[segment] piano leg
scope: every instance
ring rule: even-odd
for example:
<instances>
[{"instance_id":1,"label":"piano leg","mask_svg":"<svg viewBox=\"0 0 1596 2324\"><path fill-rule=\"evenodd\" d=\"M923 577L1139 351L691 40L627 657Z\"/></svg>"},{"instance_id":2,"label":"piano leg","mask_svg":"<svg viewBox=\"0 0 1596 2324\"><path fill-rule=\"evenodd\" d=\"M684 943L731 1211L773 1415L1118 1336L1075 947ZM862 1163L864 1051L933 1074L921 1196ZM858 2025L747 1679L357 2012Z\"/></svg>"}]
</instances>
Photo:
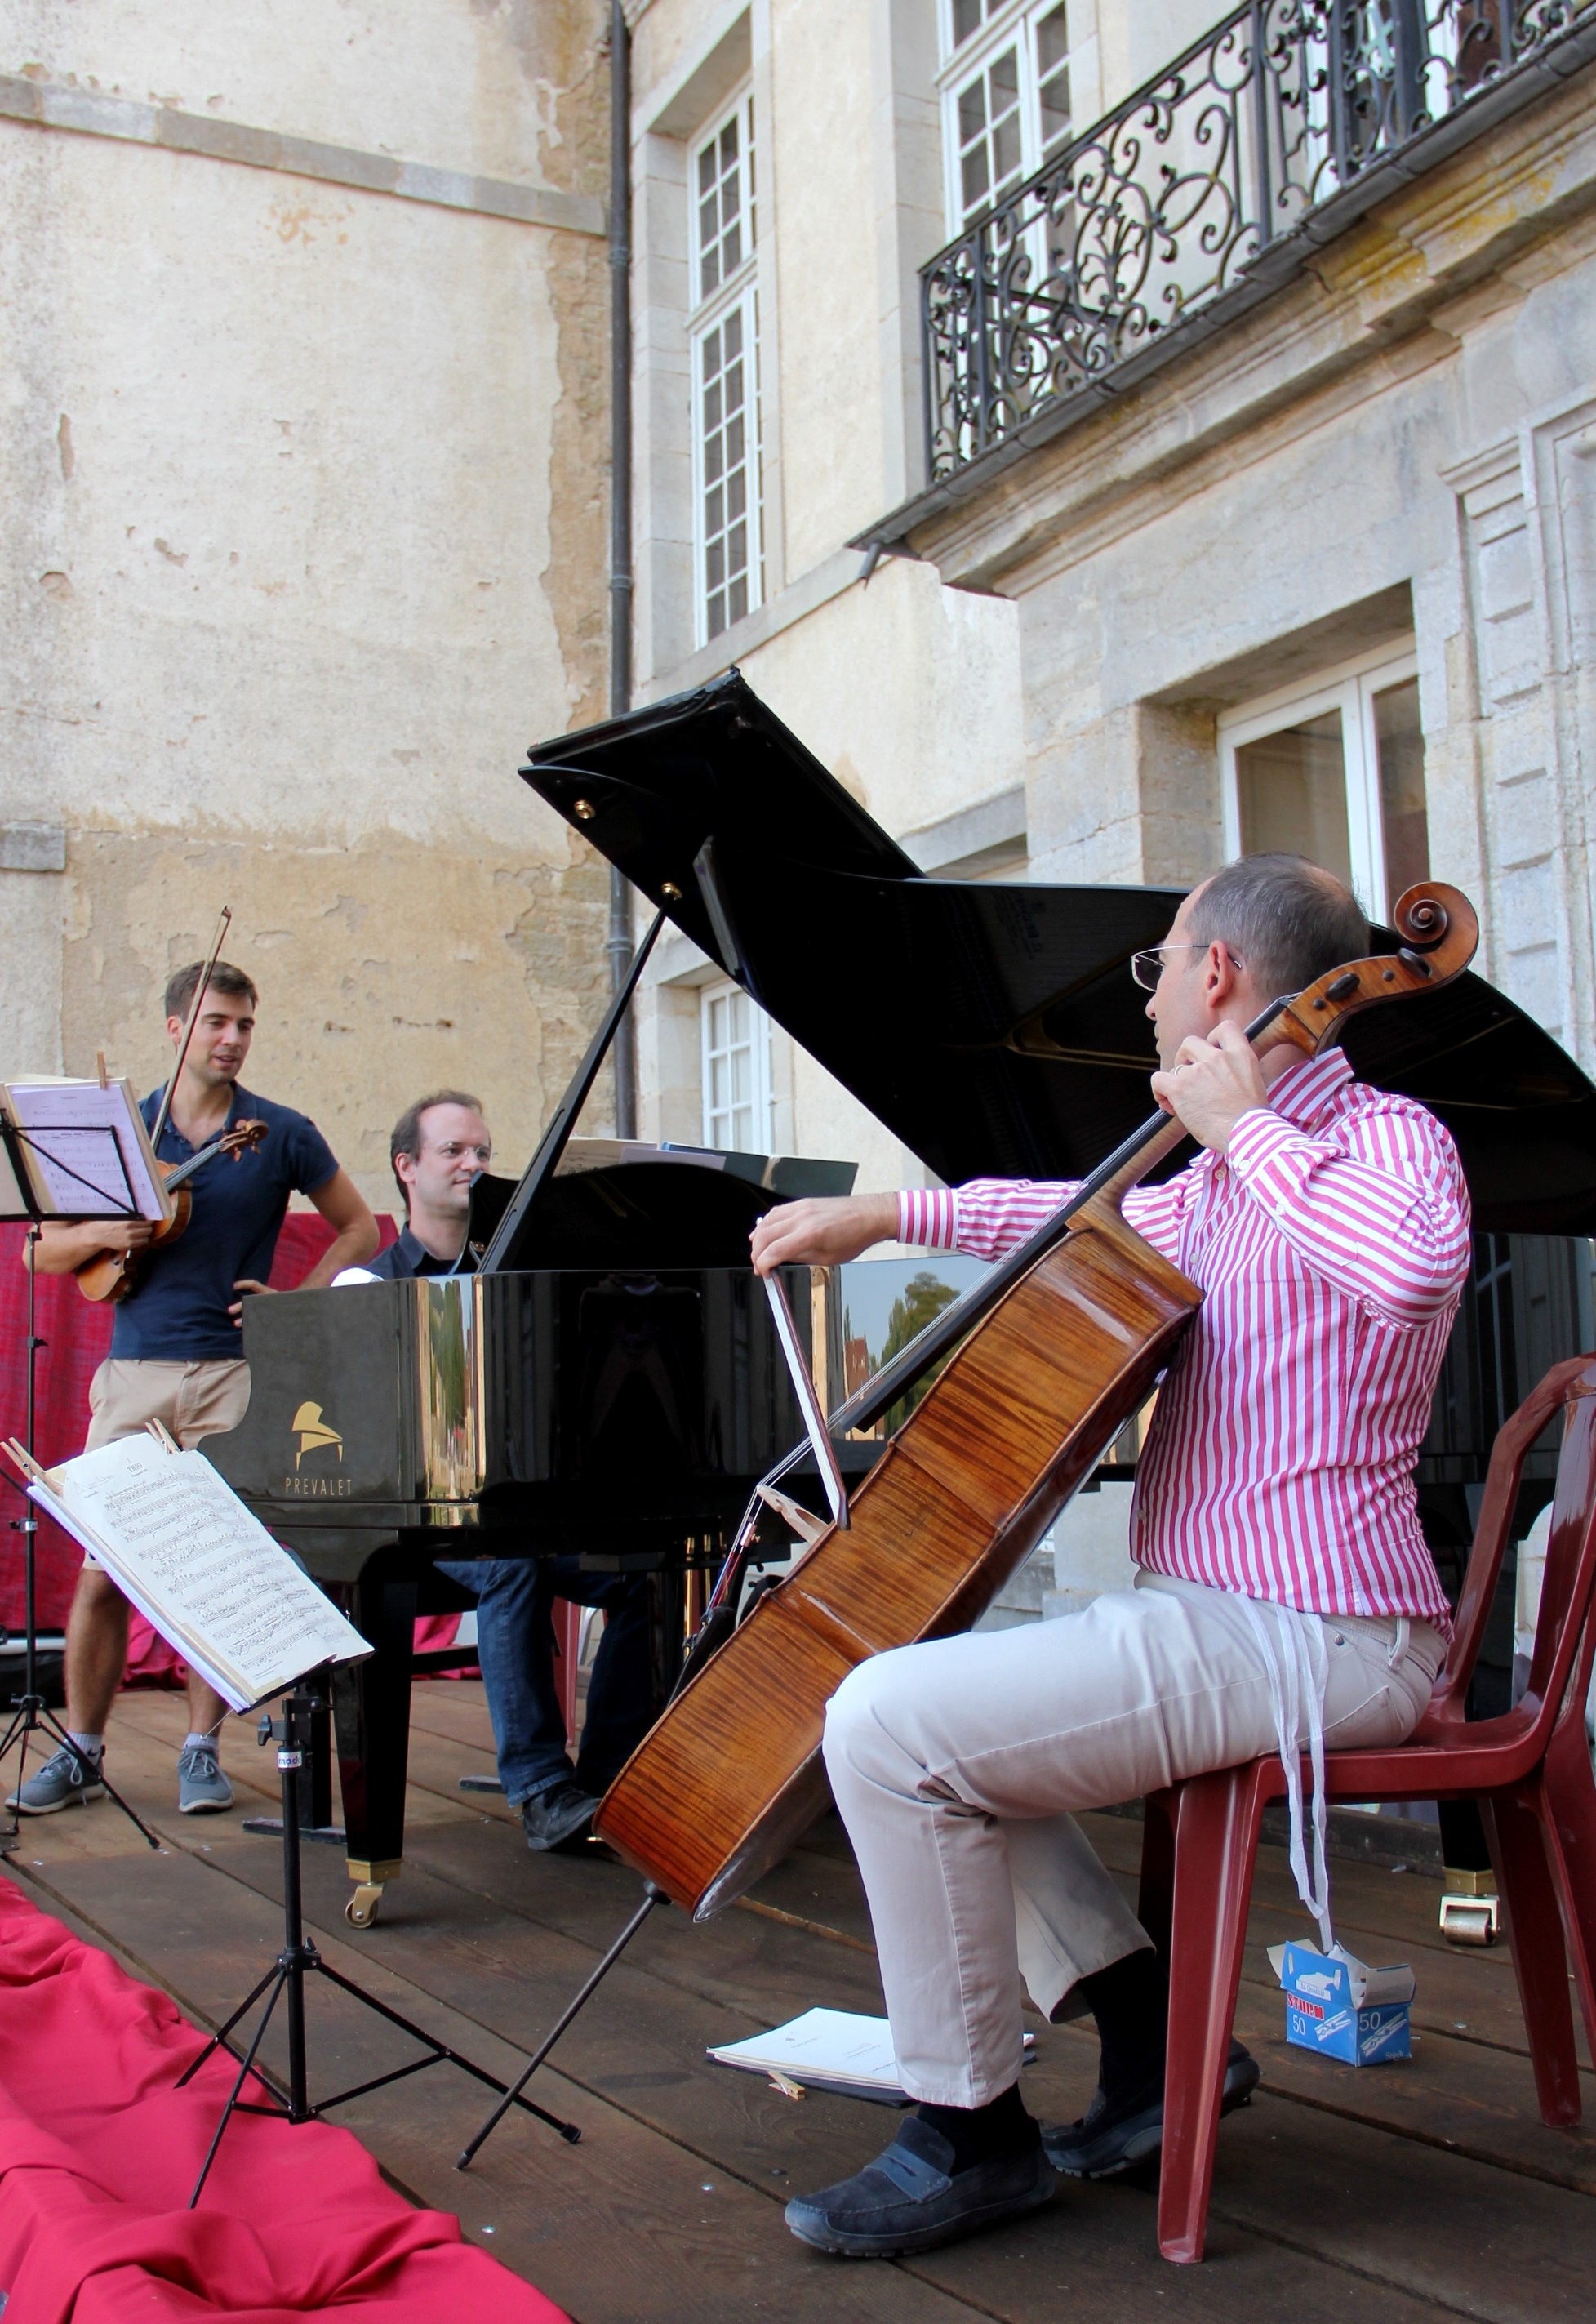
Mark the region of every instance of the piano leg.
<instances>
[{"instance_id":1,"label":"piano leg","mask_svg":"<svg viewBox=\"0 0 1596 2324\"><path fill-rule=\"evenodd\" d=\"M351 1620L375 1651L361 1663L334 1666L333 1713L343 1796L348 1871L357 1887L344 1912L353 1927L368 1928L376 1919L384 1886L399 1877L402 1868L412 1656L417 1591L417 1581L365 1576L340 1594Z\"/></svg>"}]
</instances>

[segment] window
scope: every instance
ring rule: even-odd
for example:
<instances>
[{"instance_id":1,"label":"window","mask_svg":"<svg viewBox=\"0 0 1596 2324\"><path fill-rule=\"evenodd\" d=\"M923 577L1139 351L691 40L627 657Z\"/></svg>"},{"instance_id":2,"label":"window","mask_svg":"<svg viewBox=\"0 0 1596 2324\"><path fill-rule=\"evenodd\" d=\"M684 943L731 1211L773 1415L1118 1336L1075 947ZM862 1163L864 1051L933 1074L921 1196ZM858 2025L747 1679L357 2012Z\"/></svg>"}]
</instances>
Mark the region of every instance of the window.
<instances>
[{"instance_id":1,"label":"window","mask_svg":"<svg viewBox=\"0 0 1596 2324\"><path fill-rule=\"evenodd\" d=\"M728 1151L768 1154L773 1142L769 1023L765 1014L739 985L728 982L704 988L701 999L703 1143Z\"/></svg>"},{"instance_id":2,"label":"window","mask_svg":"<svg viewBox=\"0 0 1596 2324\"><path fill-rule=\"evenodd\" d=\"M699 143L693 154L694 309L691 336L697 641L705 644L762 602L763 578L760 476L757 285L755 279L756 167L752 97L745 93Z\"/></svg>"},{"instance_id":3,"label":"window","mask_svg":"<svg viewBox=\"0 0 1596 2324\"><path fill-rule=\"evenodd\" d=\"M1226 715L1219 720L1227 858L1278 849L1304 854L1348 881L1371 915L1384 916L1405 888L1429 875L1429 857L1423 744L1416 662L1411 653L1394 658L1388 651L1333 671L1311 688L1301 687Z\"/></svg>"},{"instance_id":4,"label":"window","mask_svg":"<svg viewBox=\"0 0 1596 2324\"><path fill-rule=\"evenodd\" d=\"M956 232L1041 166L1070 133L1069 47L1066 0L1027 7L1002 0L947 0L943 51L949 60L942 76L949 232Z\"/></svg>"}]
</instances>

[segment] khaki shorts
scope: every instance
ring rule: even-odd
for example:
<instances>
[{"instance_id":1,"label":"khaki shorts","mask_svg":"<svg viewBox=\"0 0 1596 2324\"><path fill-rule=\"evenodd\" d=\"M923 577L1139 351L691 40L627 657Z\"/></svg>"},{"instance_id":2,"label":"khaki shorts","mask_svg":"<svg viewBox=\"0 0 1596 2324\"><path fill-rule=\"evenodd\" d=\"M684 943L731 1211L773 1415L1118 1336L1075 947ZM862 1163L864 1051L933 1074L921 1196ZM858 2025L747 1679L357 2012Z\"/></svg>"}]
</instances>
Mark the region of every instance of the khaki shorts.
<instances>
[{"instance_id":1,"label":"khaki shorts","mask_svg":"<svg viewBox=\"0 0 1596 2324\"><path fill-rule=\"evenodd\" d=\"M190 1450L205 1437L235 1428L244 1416L252 1393L249 1366L242 1360L210 1359L189 1361L109 1358L97 1368L89 1388L91 1420L84 1448L86 1452L141 1432L150 1419L160 1419L181 1446Z\"/></svg>"}]
</instances>

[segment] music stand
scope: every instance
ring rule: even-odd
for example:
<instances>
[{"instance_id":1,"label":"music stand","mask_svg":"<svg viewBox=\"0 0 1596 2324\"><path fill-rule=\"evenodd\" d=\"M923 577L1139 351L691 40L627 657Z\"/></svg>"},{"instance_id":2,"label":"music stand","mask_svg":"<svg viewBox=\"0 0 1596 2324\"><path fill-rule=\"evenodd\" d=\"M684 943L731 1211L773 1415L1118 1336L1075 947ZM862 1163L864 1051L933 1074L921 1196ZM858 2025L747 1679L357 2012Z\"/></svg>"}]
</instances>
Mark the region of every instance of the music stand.
<instances>
[{"instance_id":1,"label":"music stand","mask_svg":"<svg viewBox=\"0 0 1596 2324\"><path fill-rule=\"evenodd\" d=\"M0 1148L7 1166L9 1184L0 1182L0 1221L26 1220L29 1223L27 1370L24 1446L31 1462L36 1459L37 1360L44 1342L36 1331L36 1257L44 1222L78 1224L141 1216L115 1130L72 1127L76 1139L106 1140L123 1189L120 1196L108 1196L104 1186L83 1176L41 1141L49 1133L43 1125L23 1130L0 1109ZM45 1704L37 1682L36 1555L38 1519L29 1501L24 1517L9 1520L11 1530L23 1534L24 1551L24 1683L23 1694L13 1698L13 1717L0 1742L0 1772L14 1744L20 1752L16 1791L20 1803L29 1736L41 1730L67 1748L75 1749L69 1734ZM90 1198L80 1210L43 1209L37 1197L27 1162L28 1148ZM105 1793L154 1849L161 1843L105 1776L103 1766L98 1778ZM0 1855L11 1853L20 1843L22 1809L16 1806L10 1827L0 1827Z\"/></svg>"},{"instance_id":2,"label":"music stand","mask_svg":"<svg viewBox=\"0 0 1596 2324\"><path fill-rule=\"evenodd\" d=\"M220 2047L238 2061L239 2069L188 2201L189 2210L197 2207L226 2127L234 2112L261 2114L297 2125L318 2119L330 2109L437 2064L451 2064L501 2096L500 2113L513 2103L553 2129L568 2144L580 2143L580 2129L521 2096L519 2082L512 2089L485 2069L456 2052L332 1967L303 1930L298 1777L313 1746L317 1704L308 1674L282 1700L280 1719L263 1714L257 1735L261 1747L277 1742L282 1806L284 1946L276 1961L182 2073L175 2087L182 2089ZM318 1975L423 2047L426 2054L313 2104L308 2098L304 1988L307 1975ZM289 2055L288 2103L265 2104L244 2098L242 2092L250 2075L271 2089L255 2061L278 1999L286 1993ZM242 2058L229 2038L262 1996L265 2006Z\"/></svg>"}]
</instances>

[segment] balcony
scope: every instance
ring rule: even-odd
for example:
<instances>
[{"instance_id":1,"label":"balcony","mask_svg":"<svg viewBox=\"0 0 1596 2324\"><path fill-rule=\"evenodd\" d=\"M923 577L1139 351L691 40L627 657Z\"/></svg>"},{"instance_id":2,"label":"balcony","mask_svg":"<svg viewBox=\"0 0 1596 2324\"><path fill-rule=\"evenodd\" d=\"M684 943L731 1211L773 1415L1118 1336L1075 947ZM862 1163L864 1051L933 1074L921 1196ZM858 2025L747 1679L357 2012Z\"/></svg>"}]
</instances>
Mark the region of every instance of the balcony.
<instances>
[{"instance_id":1,"label":"balcony","mask_svg":"<svg viewBox=\"0 0 1596 2324\"><path fill-rule=\"evenodd\" d=\"M922 271L930 491L865 540L894 538L1266 297L1371 205L1596 57L1596 7L1582 0L1256 0L1233 10L1201 40L978 219Z\"/></svg>"}]
</instances>

